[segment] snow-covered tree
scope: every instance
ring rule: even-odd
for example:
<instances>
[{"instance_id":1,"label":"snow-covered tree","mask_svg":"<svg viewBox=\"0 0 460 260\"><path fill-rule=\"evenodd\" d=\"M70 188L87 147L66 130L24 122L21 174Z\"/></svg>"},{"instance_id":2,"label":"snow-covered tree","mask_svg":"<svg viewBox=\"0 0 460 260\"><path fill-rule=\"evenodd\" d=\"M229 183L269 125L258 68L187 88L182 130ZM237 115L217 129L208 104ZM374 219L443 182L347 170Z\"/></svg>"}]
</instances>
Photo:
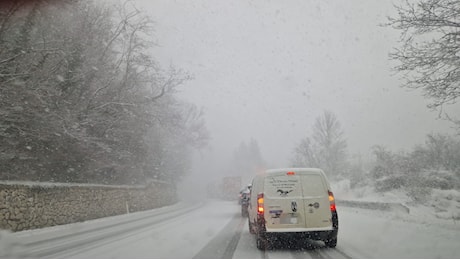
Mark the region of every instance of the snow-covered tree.
<instances>
[{"instance_id":1,"label":"snow-covered tree","mask_svg":"<svg viewBox=\"0 0 460 260\"><path fill-rule=\"evenodd\" d=\"M159 169L151 157L152 150L165 151L173 147L183 150L162 154L162 161L176 162L183 165L191 147L197 148L206 144L207 136L202 115L188 105L178 101L174 94L176 89L191 78L188 74L172 67L166 70L162 69L149 54L149 48L155 45L151 38L152 22L129 2L119 4L97 1L11 1L1 4L0 13L0 143L0 179L39 180L70 182L139 183L158 175ZM163 171L178 177L187 171ZM182 146L173 146L179 136ZM184 160L174 160L180 152ZM168 180L176 178L168 175Z\"/></svg>"}]
</instances>

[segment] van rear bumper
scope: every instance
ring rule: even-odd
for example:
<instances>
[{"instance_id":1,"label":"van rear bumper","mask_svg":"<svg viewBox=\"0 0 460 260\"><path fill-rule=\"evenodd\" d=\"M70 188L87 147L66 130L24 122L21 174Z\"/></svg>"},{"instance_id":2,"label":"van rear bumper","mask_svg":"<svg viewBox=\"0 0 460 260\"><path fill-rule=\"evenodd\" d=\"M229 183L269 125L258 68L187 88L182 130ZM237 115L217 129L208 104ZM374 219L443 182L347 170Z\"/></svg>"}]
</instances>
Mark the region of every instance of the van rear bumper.
<instances>
[{"instance_id":1,"label":"van rear bumper","mask_svg":"<svg viewBox=\"0 0 460 260\"><path fill-rule=\"evenodd\" d=\"M330 226L329 227L319 228L266 228L266 232L275 233L283 233L302 232L308 232L327 231L332 231L334 227Z\"/></svg>"},{"instance_id":2,"label":"van rear bumper","mask_svg":"<svg viewBox=\"0 0 460 260\"><path fill-rule=\"evenodd\" d=\"M320 228L266 228L264 219L259 219L257 227L258 227L258 232L269 239L271 238L288 237L293 237L301 239L307 238L317 240L323 240L337 239L338 231L338 215L335 210L332 214L332 226Z\"/></svg>"},{"instance_id":3,"label":"van rear bumper","mask_svg":"<svg viewBox=\"0 0 460 260\"><path fill-rule=\"evenodd\" d=\"M269 240L269 241L274 240L292 240L290 239L299 240L309 239L316 240L320 240L324 241L333 238L337 238L337 236L338 230L330 230L326 231L319 231L297 232L267 232L264 234L265 238Z\"/></svg>"}]
</instances>

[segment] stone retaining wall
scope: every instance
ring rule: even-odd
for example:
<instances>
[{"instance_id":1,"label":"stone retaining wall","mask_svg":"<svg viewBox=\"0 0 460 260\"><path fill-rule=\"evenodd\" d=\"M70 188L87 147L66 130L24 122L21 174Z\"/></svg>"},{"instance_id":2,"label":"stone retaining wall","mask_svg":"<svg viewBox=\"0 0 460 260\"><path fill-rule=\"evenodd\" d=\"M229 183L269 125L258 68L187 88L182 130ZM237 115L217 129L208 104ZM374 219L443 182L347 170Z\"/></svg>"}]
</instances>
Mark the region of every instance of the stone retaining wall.
<instances>
[{"instance_id":1,"label":"stone retaining wall","mask_svg":"<svg viewBox=\"0 0 460 260\"><path fill-rule=\"evenodd\" d=\"M0 183L0 229L17 231L40 228L77 222L104 217L157 208L175 203L177 199L175 189L172 185L164 183L153 183L144 187L96 185L64 184L42 184Z\"/></svg>"}]
</instances>

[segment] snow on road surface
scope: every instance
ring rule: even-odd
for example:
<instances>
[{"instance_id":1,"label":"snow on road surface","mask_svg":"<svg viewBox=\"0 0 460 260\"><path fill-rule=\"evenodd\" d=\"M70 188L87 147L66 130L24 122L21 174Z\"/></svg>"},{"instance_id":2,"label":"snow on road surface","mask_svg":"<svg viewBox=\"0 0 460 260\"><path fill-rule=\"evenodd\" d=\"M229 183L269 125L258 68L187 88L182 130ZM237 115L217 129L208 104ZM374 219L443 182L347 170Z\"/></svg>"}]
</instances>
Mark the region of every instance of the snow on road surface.
<instances>
[{"instance_id":1,"label":"snow on road surface","mask_svg":"<svg viewBox=\"0 0 460 260\"><path fill-rule=\"evenodd\" d=\"M339 221L339 243L337 247L345 251L354 258L460 258L460 252L459 242L460 236L460 223L456 223L452 221L440 224L439 222L429 223L421 223L415 218L411 218L410 214L377 211L344 207L340 209Z\"/></svg>"},{"instance_id":2,"label":"snow on road surface","mask_svg":"<svg viewBox=\"0 0 460 260\"><path fill-rule=\"evenodd\" d=\"M248 232L247 219L240 217L240 209L236 202L210 200L203 203L179 203L175 205L149 211L36 230L18 232L1 238L0 247L17 240L22 245L5 257L85 258L298 258L460 258L460 250L458 243L460 236L460 223L450 222L418 222L415 215L411 220L411 215L399 212L386 212L354 208L338 207L339 219L339 233L337 249L325 248L323 243L311 241L311 247L307 248L285 244L277 245L265 251L258 250L255 245L255 237ZM48 242L39 242L44 239Z\"/></svg>"},{"instance_id":3,"label":"snow on road surface","mask_svg":"<svg viewBox=\"0 0 460 260\"><path fill-rule=\"evenodd\" d=\"M189 212L177 218L167 220L150 226L146 226L143 230L131 236L85 250L78 253L64 256L74 258L179 258L191 258L195 255L213 239L214 239L219 232L238 213L236 202L229 202L211 201L206 206Z\"/></svg>"}]
</instances>

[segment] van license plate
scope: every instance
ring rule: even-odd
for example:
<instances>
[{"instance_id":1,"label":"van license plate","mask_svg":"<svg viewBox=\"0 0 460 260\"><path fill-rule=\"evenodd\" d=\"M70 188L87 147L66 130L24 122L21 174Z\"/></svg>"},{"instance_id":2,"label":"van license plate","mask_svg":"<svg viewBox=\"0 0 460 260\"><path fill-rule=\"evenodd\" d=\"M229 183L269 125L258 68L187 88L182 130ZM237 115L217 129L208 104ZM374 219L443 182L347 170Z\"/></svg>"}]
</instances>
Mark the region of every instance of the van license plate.
<instances>
[{"instance_id":1,"label":"van license plate","mask_svg":"<svg viewBox=\"0 0 460 260\"><path fill-rule=\"evenodd\" d=\"M297 218L295 217L291 217L290 219L290 223L293 224L297 224Z\"/></svg>"}]
</instances>

